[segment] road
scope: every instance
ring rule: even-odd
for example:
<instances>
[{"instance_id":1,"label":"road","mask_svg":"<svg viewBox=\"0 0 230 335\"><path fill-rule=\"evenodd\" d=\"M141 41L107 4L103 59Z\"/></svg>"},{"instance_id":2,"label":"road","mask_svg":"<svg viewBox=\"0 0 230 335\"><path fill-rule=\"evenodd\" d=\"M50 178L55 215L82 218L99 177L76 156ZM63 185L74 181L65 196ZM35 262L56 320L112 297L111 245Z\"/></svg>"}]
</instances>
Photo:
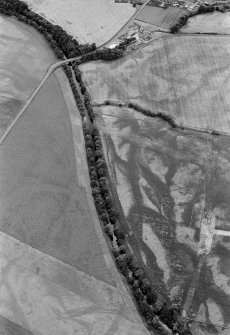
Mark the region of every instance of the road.
<instances>
[{"instance_id":1,"label":"road","mask_svg":"<svg viewBox=\"0 0 230 335\"><path fill-rule=\"evenodd\" d=\"M4 141L5 139L8 135L17 122L29 106L38 93L44 85L52 73L59 67L64 64L67 64L72 61L76 61L76 60L81 58L82 54L81 56L76 57L57 62L51 65L47 72L44 76L40 83L29 98L27 100L25 104L12 122L1 137L0 138L0 146ZM125 26L130 24L143 9L147 4L150 0L146 0L145 2L134 14L120 29L113 37L106 42L96 48L100 49L106 46L112 40L117 36L121 33L120 32Z\"/></svg>"},{"instance_id":2,"label":"road","mask_svg":"<svg viewBox=\"0 0 230 335\"><path fill-rule=\"evenodd\" d=\"M104 46L105 46L118 37L123 29L128 26L131 25L136 18L138 14L142 11L149 1L150 0L146 0L143 4L133 15L119 30L114 36L109 39L109 40L99 47L100 48Z\"/></svg>"},{"instance_id":3,"label":"road","mask_svg":"<svg viewBox=\"0 0 230 335\"><path fill-rule=\"evenodd\" d=\"M18 121L29 106L38 93L44 85L48 79L51 75L56 69L64 64L68 64L69 62L74 61L82 57L80 56L77 57L68 59L61 61L58 62L51 65L47 72L42 79L40 83L37 87L33 92L32 94L27 100L25 104L12 122L1 137L0 140L0 146L4 141L5 139L8 135L17 122Z\"/></svg>"}]
</instances>

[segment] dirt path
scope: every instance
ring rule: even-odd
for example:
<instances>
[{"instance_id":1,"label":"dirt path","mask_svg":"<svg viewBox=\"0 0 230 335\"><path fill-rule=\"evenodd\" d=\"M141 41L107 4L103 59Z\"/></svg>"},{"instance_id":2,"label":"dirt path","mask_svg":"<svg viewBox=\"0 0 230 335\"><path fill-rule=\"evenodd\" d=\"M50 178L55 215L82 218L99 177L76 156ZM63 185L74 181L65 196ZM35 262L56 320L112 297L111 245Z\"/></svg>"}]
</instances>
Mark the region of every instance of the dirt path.
<instances>
[{"instance_id":1,"label":"dirt path","mask_svg":"<svg viewBox=\"0 0 230 335\"><path fill-rule=\"evenodd\" d=\"M133 22L136 18L138 14L142 11L149 1L150 0L146 0L142 5L133 15L119 30L117 33L106 42L100 46L100 48L107 45L108 44L112 42L110 41L112 41L119 36L123 29L124 29L129 26L129 25L133 23Z\"/></svg>"}]
</instances>

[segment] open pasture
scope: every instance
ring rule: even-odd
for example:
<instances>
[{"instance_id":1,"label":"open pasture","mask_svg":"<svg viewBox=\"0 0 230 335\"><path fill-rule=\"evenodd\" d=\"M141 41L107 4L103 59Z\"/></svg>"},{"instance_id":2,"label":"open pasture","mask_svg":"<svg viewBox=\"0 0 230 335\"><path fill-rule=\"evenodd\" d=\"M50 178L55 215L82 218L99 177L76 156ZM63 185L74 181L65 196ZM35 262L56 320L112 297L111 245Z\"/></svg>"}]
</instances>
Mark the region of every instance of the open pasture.
<instances>
[{"instance_id":1,"label":"open pasture","mask_svg":"<svg viewBox=\"0 0 230 335\"><path fill-rule=\"evenodd\" d=\"M165 122L145 117L130 109L108 106L96 108L98 119L97 123L103 137L105 151L111 178L118 196L118 207L121 213L121 221L128 236L127 240L131 249L145 268L157 291L166 299L179 299L182 309L187 317L193 320L200 320L201 311L207 311L203 314L202 324L194 331L192 335L197 335L197 329L206 335L226 334L222 326L229 327L230 323L229 313L230 303L229 269L230 241L228 235L230 231L229 221L230 213L228 205L230 198L230 162L229 149L230 141L227 137L199 134L195 132L172 130ZM201 226L205 220L207 213L215 218L215 229L209 251L201 253L199 249L203 238ZM206 323L212 324L211 329ZM207 238L205 243L209 243Z\"/></svg>"},{"instance_id":2,"label":"open pasture","mask_svg":"<svg viewBox=\"0 0 230 335\"><path fill-rule=\"evenodd\" d=\"M70 34L76 38L81 43L95 43L98 45L104 43L112 37L129 19L135 12L135 10L130 4L125 4L115 3L114 0L27 0L27 2L34 11L45 17L53 23L59 25Z\"/></svg>"},{"instance_id":3,"label":"open pasture","mask_svg":"<svg viewBox=\"0 0 230 335\"><path fill-rule=\"evenodd\" d=\"M56 57L43 37L31 27L18 21L15 19L0 15L0 136L1 136L17 114L24 103L38 85L52 63L55 63Z\"/></svg>"},{"instance_id":4,"label":"open pasture","mask_svg":"<svg viewBox=\"0 0 230 335\"><path fill-rule=\"evenodd\" d=\"M167 31L169 31L171 27L172 26L183 16L190 13L185 9L183 9L175 7L162 8L153 6L150 6L146 5L140 12L137 16L136 19L153 25L163 29Z\"/></svg>"},{"instance_id":5,"label":"open pasture","mask_svg":"<svg viewBox=\"0 0 230 335\"><path fill-rule=\"evenodd\" d=\"M180 125L203 130L209 129L229 133L230 127L230 78L229 74L230 62L230 38L223 36L171 36L165 35L153 43L123 58L113 62L91 62L80 67L83 73L83 77L87 85L94 102L101 103L107 99L137 103L154 111L169 114L174 117Z\"/></svg>"}]
</instances>

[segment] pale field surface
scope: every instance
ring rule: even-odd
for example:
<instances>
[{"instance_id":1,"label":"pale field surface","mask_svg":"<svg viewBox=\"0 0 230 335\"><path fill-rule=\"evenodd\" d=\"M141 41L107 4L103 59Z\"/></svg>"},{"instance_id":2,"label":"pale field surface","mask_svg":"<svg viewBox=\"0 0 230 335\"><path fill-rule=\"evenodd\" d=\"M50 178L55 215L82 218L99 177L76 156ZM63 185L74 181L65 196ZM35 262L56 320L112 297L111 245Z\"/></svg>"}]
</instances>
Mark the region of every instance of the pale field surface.
<instances>
[{"instance_id":1,"label":"pale field surface","mask_svg":"<svg viewBox=\"0 0 230 335\"><path fill-rule=\"evenodd\" d=\"M2 335L13 335L11 334L18 335L33 335L31 332L18 325L17 325L9 320L1 316L0 317L0 330Z\"/></svg>"},{"instance_id":2,"label":"pale field surface","mask_svg":"<svg viewBox=\"0 0 230 335\"><path fill-rule=\"evenodd\" d=\"M118 206L123 209L127 221L122 221L128 237L128 244L146 270L155 288L164 298L182 296L182 310L192 288L194 292L188 305L187 314L191 319L203 321L202 324L193 323L193 335L224 335L229 334L221 327L230 327L229 309L230 305L230 273L229 269L230 243L230 237L214 235L210 252L205 256L201 273L196 273L201 263L197 253L200 237L200 225L205 212L205 208L212 207L216 220L216 228L228 232L230 228L229 223L230 213L228 204L230 200L230 165L229 138L224 136L215 137L190 131L172 131L166 122L144 116L130 109L122 107L105 106L95 108L97 115L97 124L102 134L111 178L119 199ZM202 305L205 310L201 319ZM210 328L206 323L211 323L214 327ZM193 280L196 276L195 284L193 288Z\"/></svg>"},{"instance_id":3,"label":"pale field surface","mask_svg":"<svg viewBox=\"0 0 230 335\"><path fill-rule=\"evenodd\" d=\"M148 23L163 29L169 31L171 26L178 22L179 18L189 13L186 9L180 9L176 7L169 7L166 9L158 7L152 6L148 6L147 4L140 12L137 16L136 19L146 23Z\"/></svg>"},{"instance_id":4,"label":"pale field surface","mask_svg":"<svg viewBox=\"0 0 230 335\"><path fill-rule=\"evenodd\" d=\"M160 38L154 42L154 43L136 51L133 54L112 62L91 62L80 66L83 76L88 88L93 102L96 103L103 103L104 100L109 99L119 101L119 100L138 103L145 107L150 108L154 111L168 113L178 118L175 100L167 56L164 47L164 40Z\"/></svg>"},{"instance_id":5,"label":"pale field surface","mask_svg":"<svg viewBox=\"0 0 230 335\"><path fill-rule=\"evenodd\" d=\"M138 321L134 321L130 311L125 304L117 288L95 278L83 272L78 271L50 256L30 247L3 233L0 233L1 250L0 251L1 263L0 268L1 272L0 297L0 314L15 325L22 327L20 334L25 335L29 334L40 335L55 334L59 335L80 334L95 334L107 335L108 333L116 335L136 335L149 334Z\"/></svg>"},{"instance_id":6,"label":"pale field surface","mask_svg":"<svg viewBox=\"0 0 230 335\"><path fill-rule=\"evenodd\" d=\"M112 63L106 62L91 62L80 67L83 72L83 77L89 89L94 103L101 103L107 99L129 102L134 102L150 109L154 112L162 112L172 115L178 123L182 125L203 130L209 129L229 133L230 125L230 78L229 74L230 60L230 38L219 36L169 36L165 35L148 46Z\"/></svg>"},{"instance_id":7,"label":"pale field surface","mask_svg":"<svg viewBox=\"0 0 230 335\"><path fill-rule=\"evenodd\" d=\"M9 125L17 114L24 103L38 85L52 63L55 63L56 59L54 54L43 37L33 28L14 19L0 15L0 137Z\"/></svg>"},{"instance_id":8,"label":"pale field surface","mask_svg":"<svg viewBox=\"0 0 230 335\"><path fill-rule=\"evenodd\" d=\"M5 334L38 335L55 334L59 335L82 334L87 335L92 334L137 335L148 334L123 283L110 255L100 227L90 190L80 115L75 105L68 82L61 70L57 70L50 78L0 146L0 200L1 204L0 215L0 327ZM76 155L81 155L81 161Z\"/></svg>"},{"instance_id":9,"label":"pale field surface","mask_svg":"<svg viewBox=\"0 0 230 335\"><path fill-rule=\"evenodd\" d=\"M136 10L129 4L118 4L113 1L115 0L26 0L26 1L34 11L45 17L53 23L59 25L70 34L76 38L81 43L94 43L100 45L108 40L129 20Z\"/></svg>"},{"instance_id":10,"label":"pale field surface","mask_svg":"<svg viewBox=\"0 0 230 335\"><path fill-rule=\"evenodd\" d=\"M0 151L0 189L1 208L0 215L0 229L23 242L33 247L51 255L81 270L86 269L90 273L98 274L99 278L106 278L110 281L106 265L101 257L99 248L92 224L92 219L87 203L86 189L78 185L78 179L70 119L64 98L57 78L52 75L13 129L1 146Z\"/></svg>"},{"instance_id":11,"label":"pale field surface","mask_svg":"<svg viewBox=\"0 0 230 335\"><path fill-rule=\"evenodd\" d=\"M205 33L212 32L222 34L230 34L230 14L229 12L225 13L213 12L215 13L199 15L193 17L188 20L187 24L180 29L180 33L194 33L198 32Z\"/></svg>"}]
</instances>

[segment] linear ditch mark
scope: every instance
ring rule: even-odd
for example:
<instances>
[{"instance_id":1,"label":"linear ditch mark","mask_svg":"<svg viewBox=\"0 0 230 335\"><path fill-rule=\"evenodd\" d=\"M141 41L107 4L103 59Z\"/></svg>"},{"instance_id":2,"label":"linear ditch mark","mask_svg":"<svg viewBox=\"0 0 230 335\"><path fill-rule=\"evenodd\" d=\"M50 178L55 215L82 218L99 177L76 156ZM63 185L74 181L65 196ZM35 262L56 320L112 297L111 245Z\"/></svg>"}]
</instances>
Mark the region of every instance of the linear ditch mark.
<instances>
[{"instance_id":1,"label":"linear ditch mark","mask_svg":"<svg viewBox=\"0 0 230 335\"><path fill-rule=\"evenodd\" d=\"M125 101L120 101L108 100L108 99L100 103L96 103L92 104L92 107L103 107L110 106L122 108L123 107L135 110L135 111L140 113L148 117L154 118L158 118L168 123L172 128L177 129L192 131L217 136L221 135L222 136L229 137L230 133L229 133L222 131L217 131L213 129L193 127L187 126L182 125L176 121L175 117L168 114L162 112L158 112L156 113L137 104L124 102ZM110 115L113 116L115 115Z\"/></svg>"},{"instance_id":2,"label":"linear ditch mark","mask_svg":"<svg viewBox=\"0 0 230 335\"><path fill-rule=\"evenodd\" d=\"M171 63L169 55L170 51L169 52L169 47L167 38L162 38L164 46L166 57L167 58L168 70L170 77L172 85L172 87L174 98L175 103L176 107L176 111L178 111L181 118L182 120L183 116L179 100L177 96L176 89L174 84L174 80L172 70Z\"/></svg>"}]
</instances>

